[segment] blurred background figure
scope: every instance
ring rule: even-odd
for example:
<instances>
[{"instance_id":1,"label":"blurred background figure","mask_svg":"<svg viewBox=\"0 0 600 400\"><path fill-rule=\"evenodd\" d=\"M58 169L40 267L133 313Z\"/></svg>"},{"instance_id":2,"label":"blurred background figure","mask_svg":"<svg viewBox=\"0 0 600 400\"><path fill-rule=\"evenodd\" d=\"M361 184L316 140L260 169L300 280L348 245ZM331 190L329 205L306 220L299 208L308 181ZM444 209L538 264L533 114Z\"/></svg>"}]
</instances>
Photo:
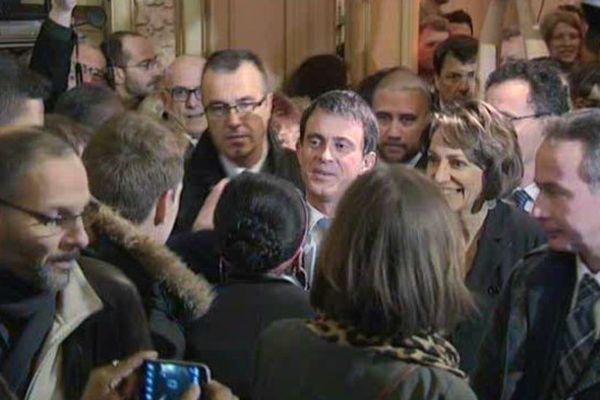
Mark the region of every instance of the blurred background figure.
<instances>
[{"instance_id":1,"label":"blurred background figure","mask_svg":"<svg viewBox=\"0 0 600 400\"><path fill-rule=\"evenodd\" d=\"M323 54L310 57L303 62L292 74L285 85L285 94L291 97L308 97L311 101L323 93L333 90L343 90L348 88L348 70L345 61L336 55L328 54Z\"/></svg>"},{"instance_id":2,"label":"blurred background figure","mask_svg":"<svg viewBox=\"0 0 600 400\"><path fill-rule=\"evenodd\" d=\"M551 57L559 62L564 71L569 71L576 63L580 61L582 45L585 32L580 18L575 13L559 10L557 10L550 13L546 14L541 24L541 33L548 47L549 53Z\"/></svg>"},{"instance_id":3,"label":"blurred background figure","mask_svg":"<svg viewBox=\"0 0 600 400\"><path fill-rule=\"evenodd\" d=\"M471 16L464 10L460 9L447 13L443 15L449 22L450 34L452 36L459 35L474 36L473 24Z\"/></svg>"},{"instance_id":4,"label":"blurred background figure","mask_svg":"<svg viewBox=\"0 0 600 400\"><path fill-rule=\"evenodd\" d=\"M281 92L275 92L273 95L273 102L271 116L271 126L275 131L282 147L295 151L296 149L296 144L300 135L300 125L301 111L297 105Z\"/></svg>"},{"instance_id":5,"label":"blurred background figure","mask_svg":"<svg viewBox=\"0 0 600 400\"><path fill-rule=\"evenodd\" d=\"M600 107L600 63L596 62L576 67L570 72L569 81L571 98L574 109Z\"/></svg>"}]
</instances>

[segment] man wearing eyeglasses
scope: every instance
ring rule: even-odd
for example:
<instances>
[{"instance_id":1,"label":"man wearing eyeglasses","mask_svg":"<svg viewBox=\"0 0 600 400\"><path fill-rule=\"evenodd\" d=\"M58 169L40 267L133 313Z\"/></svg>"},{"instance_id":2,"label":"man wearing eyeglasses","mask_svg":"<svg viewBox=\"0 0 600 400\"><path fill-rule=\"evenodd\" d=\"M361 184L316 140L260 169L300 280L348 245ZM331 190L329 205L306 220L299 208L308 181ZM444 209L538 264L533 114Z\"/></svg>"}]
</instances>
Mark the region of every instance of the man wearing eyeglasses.
<instances>
[{"instance_id":1,"label":"man wearing eyeglasses","mask_svg":"<svg viewBox=\"0 0 600 400\"><path fill-rule=\"evenodd\" d=\"M177 223L177 230L190 231L205 200L211 190L221 179L235 176L244 171L272 173L302 186L296 158L292 151L282 149L270 125L272 94L269 88L267 73L261 60L252 52L245 50L224 50L212 54L207 60L202 78L202 102L207 116L208 130L201 138L194 150L186 170L180 210Z\"/></svg>"},{"instance_id":2,"label":"man wearing eyeglasses","mask_svg":"<svg viewBox=\"0 0 600 400\"><path fill-rule=\"evenodd\" d=\"M436 48L433 59L434 69L434 83L441 107L445 104L455 101L466 100L474 98L477 93L477 54L479 45L477 39L470 36L460 35L450 37L443 42Z\"/></svg>"},{"instance_id":3,"label":"man wearing eyeglasses","mask_svg":"<svg viewBox=\"0 0 600 400\"><path fill-rule=\"evenodd\" d=\"M147 324L137 291L124 275L111 265L80 257L80 251L88 245L88 238L82 222L82 215L90 200L86 171L81 160L70 145L44 131L33 128L0 129L0 373L20 399L79 399L92 368L151 347Z\"/></svg>"},{"instance_id":4,"label":"man wearing eyeglasses","mask_svg":"<svg viewBox=\"0 0 600 400\"><path fill-rule=\"evenodd\" d=\"M204 69L205 59L201 57L184 55L176 58L165 71L163 83L164 88L161 93L161 97L166 113L166 118L183 128L186 132L194 147L207 127L207 123L201 96L201 82L203 67Z\"/></svg>"},{"instance_id":5,"label":"man wearing eyeglasses","mask_svg":"<svg viewBox=\"0 0 600 400\"><path fill-rule=\"evenodd\" d=\"M535 165L535 154L543 139L543 130L550 116L558 116L569 111L568 88L561 78L559 70L553 67L544 61L531 61L519 60L500 67L490 75L486 84L485 100L494 106L513 122L517 135L522 155L524 166L524 173L521 185L513 194L511 199L518 207L527 212L531 212L539 190L533 181Z\"/></svg>"},{"instance_id":6,"label":"man wearing eyeglasses","mask_svg":"<svg viewBox=\"0 0 600 400\"><path fill-rule=\"evenodd\" d=\"M108 82L116 91L129 109L135 109L146 96L158 92L163 73L163 67L150 40L135 32L125 31L113 32L102 44L101 49L107 59L108 67Z\"/></svg>"}]
</instances>

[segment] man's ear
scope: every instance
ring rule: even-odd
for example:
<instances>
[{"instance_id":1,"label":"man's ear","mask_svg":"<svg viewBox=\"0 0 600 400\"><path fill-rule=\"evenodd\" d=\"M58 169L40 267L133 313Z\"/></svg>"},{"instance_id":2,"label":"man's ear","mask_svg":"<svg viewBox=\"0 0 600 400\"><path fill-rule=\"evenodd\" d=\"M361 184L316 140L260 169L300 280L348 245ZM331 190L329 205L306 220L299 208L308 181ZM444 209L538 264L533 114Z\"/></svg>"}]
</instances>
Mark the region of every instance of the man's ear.
<instances>
[{"instance_id":1,"label":"man's ear","mask_svg":"<svg viewBox=\"0 0 600 400\"><path fill-rule=\"evenodd\" d=\"M363 157L361 172L361 174L367 172L371 170L375 167L377 160L377 156L376 152L372 151L367 154Z\"/></svg>"},{"instance_id":2,"label":"man's ear","mask_svg":"<svg viewBox=\"0 0 600 400\"><path fill-rule=\"evenodd\" d=\"M113 66L113 70L115 85L123 85L126 79L126 73L124 68Z\"/></svg>"},{"instance_id":3,"label":"man's ear","mask_svg":"<svg viewBox=\"0 0 600 400\"><path fill-rule=\"evenodd\" d=\"M434 76L434 85L435 89L439 91L439 79L440 79L437 73L434 73L433 78Z\"/></svg>"},{"instance_id":4,"label":"man's ear","mask_svg":"<svg viewBox=\"0 0 600 400\"><path fill-rule=\"evenodd\" d=\"M166 89L159 91L159 97L165 109L169 108L170 104L170 96L166 90Z\"/></svg>"},{"instance_id":5,"label":"man's ear","mask_svg":"<svg viewBox=\"0 0 600 400\"><path fill-rule=\"evenodd\" d=\"M265 104L266 102L265 107L272 112L273 92L266 94Z\"/></svg>"},{"instance_id":6,"label":"man's ear","mask_svg":"<svg viewBox=\"0 0 600 400\"><path fill-rule=\"evenodd\" d=\"M173 200L172 195L173 197L172 191L168 190L160 195L156 203L154 213L154 225L157 226L162 224L166 219L169 205Z\"/></svg>"},{"instance_id":7,"label":"man's ear","mask_svg":"<svg viewBox=\"0 0 600 400\"><path fill-rule=\"evenodd\" d=\"M296 143L296 156L299 164L301 164L301 155L302 145L301 140L303 140L299 137Z\"/></svg>"}]
</instances>

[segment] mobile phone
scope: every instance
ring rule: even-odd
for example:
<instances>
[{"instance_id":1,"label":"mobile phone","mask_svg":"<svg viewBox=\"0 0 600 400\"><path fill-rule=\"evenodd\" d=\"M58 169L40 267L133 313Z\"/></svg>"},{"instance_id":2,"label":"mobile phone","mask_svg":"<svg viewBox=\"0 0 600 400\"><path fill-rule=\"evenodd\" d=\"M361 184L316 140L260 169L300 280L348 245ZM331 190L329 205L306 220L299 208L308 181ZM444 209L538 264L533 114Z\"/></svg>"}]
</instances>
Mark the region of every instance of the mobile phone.
<instances>
[{"instance_id":1,"label":"mobile phone","mask_svg":"<svg viewBox=\"0 0 600 400\"><path fill-rule=\"evenodd\" d=\"M193 384L198 384L202 389L211 379L210 369L205 365L200 363L186 362L174 360L169 360L158 359L154 360L147 360L142 364L142 372L140 400L180 400L182 396L189 388Z\"/></svg>"}]
</instances>

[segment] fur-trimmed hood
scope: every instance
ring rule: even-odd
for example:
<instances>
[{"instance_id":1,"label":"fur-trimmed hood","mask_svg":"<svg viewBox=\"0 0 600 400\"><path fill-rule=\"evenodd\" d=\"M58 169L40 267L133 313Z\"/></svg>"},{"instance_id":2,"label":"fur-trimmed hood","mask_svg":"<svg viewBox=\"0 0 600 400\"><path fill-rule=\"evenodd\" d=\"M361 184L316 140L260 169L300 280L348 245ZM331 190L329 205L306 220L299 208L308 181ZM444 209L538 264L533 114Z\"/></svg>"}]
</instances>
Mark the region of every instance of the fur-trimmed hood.
<instances>
[{"instance_id":1,"label":"fur-trimmed hood","mask_svg":"<svg viewBox=\"0 0 600 400\"><path fill-rule=\"evenodd\" d=\"M193 318L197 318L205 314L209 308L214 296L211 285L207 282L203 276L195 274L179 257L165 246L157 244L144 234L134 225L108 206L100 204L97 209L85 214L84 223L87 231L92 238L96 237L105 236L128 251L143 267L146 273L158 282L163 283L169 292L180 299L186 309L186 314Z\"/></svg>"}]
</instances>

